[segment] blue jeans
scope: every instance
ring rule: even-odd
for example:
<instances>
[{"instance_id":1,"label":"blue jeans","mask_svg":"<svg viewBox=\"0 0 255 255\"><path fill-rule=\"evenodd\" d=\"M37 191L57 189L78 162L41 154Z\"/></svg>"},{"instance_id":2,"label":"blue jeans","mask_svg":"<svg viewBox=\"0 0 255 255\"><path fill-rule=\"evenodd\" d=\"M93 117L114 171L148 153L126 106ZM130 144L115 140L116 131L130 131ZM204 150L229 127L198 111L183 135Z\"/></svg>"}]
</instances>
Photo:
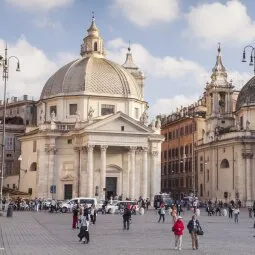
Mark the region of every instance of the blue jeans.
<instances>
[{"instance_id":1,"label":"blue jeans","mask_svg":"<svg viewBox=\"0 0 255 255\"><path fill-rule=\"evenodd\" d=\"M237 223L238 223L238 214L234 214L234 222Z\"/></svg>"}]
</instances>

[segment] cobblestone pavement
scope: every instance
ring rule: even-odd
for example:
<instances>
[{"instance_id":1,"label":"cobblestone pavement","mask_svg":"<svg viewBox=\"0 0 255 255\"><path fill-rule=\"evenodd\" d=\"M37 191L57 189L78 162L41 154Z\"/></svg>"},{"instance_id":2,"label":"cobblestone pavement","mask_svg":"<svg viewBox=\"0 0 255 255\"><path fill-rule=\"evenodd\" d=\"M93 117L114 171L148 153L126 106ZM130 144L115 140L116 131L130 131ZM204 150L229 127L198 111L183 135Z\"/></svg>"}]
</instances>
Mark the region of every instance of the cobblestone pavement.
<instances>
[{"instance_id":1,"label":"cobblestone pavement","mask_svg":"<svg viewBox=\"0 0 255 255\"><path fill-rule=\"evenodd\" d=\"M192 251L190 237L186 229L183 239L183 246L182 251L176 251L173 249L174 243L174 237L171 231L172 226L170 215L166 215L166 219L165 223L157 223L158 216L153 209L142 216L138 215L132 216L133 222L129 231L122 230L121 220L121 216L117 215L98 215L96 225L91 225L90 230L91 242L87 244L78 243L78 230L71 230L72 214L51 214L47 212L14 212L13 218L0 217L0 224L1 228L0 237L0 249L0 255L44 255L48 254L52 255L81 254L108 254L112 255L141 254L204 254L216 254L247 255L255 254L255 230L253 227L254 218L249 220L247 210L243 209L240 215L240 224L235 224L233 219L221 216L217 216L208 217L204 211L199 219L205 233L200 239L200 246L198 251ZM184 217L185 227L192 214L189 211Z\"/></svg>"}]
</instances>

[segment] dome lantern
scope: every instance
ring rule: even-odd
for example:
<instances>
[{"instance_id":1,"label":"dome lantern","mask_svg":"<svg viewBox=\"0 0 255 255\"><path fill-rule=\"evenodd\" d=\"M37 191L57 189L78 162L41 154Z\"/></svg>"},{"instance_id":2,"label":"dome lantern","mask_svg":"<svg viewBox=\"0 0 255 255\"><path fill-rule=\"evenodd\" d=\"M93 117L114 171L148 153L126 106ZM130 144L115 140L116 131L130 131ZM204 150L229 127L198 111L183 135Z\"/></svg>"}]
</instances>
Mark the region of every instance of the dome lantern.
<instances>
[{"instance_id":1,"label":"dome lantern","mask_svg":"<svg viewBox=\"0 0 255 255\"><path fill-rule=\"evenodd\" d=\"M92 22L90 26L87 30L88 34L83 40L84 43L81 46L81 51L80 53L82 57L88 57L92 56L102 58L104 57L104 49L103 40L99 33L99 30L96 25L95 20L94 14L93 12L92 21Z\"/></svg>"}]
</instances>

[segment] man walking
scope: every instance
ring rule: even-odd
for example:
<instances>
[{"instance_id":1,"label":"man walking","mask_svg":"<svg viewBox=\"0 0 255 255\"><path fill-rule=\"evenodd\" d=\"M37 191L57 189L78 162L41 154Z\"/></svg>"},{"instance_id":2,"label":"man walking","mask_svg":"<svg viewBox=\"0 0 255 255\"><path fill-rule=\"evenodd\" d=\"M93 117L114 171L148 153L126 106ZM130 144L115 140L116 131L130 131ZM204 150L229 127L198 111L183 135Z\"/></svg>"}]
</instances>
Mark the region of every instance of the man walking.
<instances>
[{"instance_id":1,"label":"man walking","mask_svg":"<svg viewBox=\"0 0 255 255\"><path fill-rule=\"evenodd\" d=\"M131 215L131 210L127 207L125 207L123 215L123 229L126 230L126 229L129 230L130 221Z\"/></svg>"},{"instance_id":2,"label":"man walking","mask_svg":"<svg viewBox=\"0 0 255 255\"><path fill-rule=\"evenodd\" d=\"M233 211L234 217L234 222L237 223L240 221L238 219L240 211L238 207L236 206Z\"/></svg>"},{"instance_id":3,"label":"man walking","mask_svg":"<svg viewBox=\"0 0 255 255\"><path fill-rule=\"evenodd\" d=\"M197 231L202 228L201 227L199 221L197 220L195 215L193 215L191 220L189 222L187 226L187 230L188 229L191 236L192 242L192 246L193 250L199 249L198 248L198 240Z\"/></svg>"}]
</instances>

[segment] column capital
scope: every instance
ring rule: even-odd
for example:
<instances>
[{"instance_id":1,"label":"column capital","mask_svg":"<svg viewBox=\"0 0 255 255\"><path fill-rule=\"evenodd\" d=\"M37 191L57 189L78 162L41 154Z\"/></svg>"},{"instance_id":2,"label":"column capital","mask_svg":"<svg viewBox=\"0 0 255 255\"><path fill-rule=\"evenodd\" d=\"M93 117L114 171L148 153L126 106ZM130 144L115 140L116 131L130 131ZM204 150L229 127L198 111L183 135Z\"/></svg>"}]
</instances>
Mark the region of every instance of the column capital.
<instances>
[{"instance_id":1,"label":"column capital","mask_svg":"<svg viewBox=\"0 0 255 255\"><path fill-rule=\"evenodd\" d=\"M82 147L80 146L75 146L73 147L74 151L81 151L82 149Z\"/></svg>"},{"instance_id":2,"label":"column capital","mask_svg":"<svg viewBox=\"0 0 255 255\"><path fill-rule=\"evenodd\" d=\"M54 146L48 145L50 146L46 146L45 148L45 152L49 153L52 152L55 154L57 152L57 148Z\"/></svg>"},{"instance_id":3,"label":"column capital","mask_svg":"<svg viewBox=\"0 0 255 255\"><path fill-rule=\"evenodd\" d=\"M157 157L159 154L159 152L157 151L152 151L151 153L153 157Z\"/></svg>"},{"instance_id":4,"label":"column capital","mask_svg":"<svg viewBox=\"0 0 255 255\"><path fill-rule=\"evenodd\" d=\"M146 147L142 147L142 151L143 153L147 153L148 152L148 148Z\"/></svg>"},{"instance_id":5,"label":"column capital","mask_svg":"<svg viewBox=\"0 0 255 255\"><path fill-rule=\"evenodd\" d=\"M138 149L137 148L136 146L131 146L129 147L130 151L130 152L134 152Z\"/></svg>"},{"instance_id":6,"label":"column capital","mask_svg":"<svg viewBox=\"0 0 255 255\"><path fill-rule=\"evenodd\" d=\"M106 151L108 147L108 145L100 145L101 151Z\"/></svg>"},{"instance_id":7,"label":"column capital","mask_svg":"<svg viewBox=\"0 0 255 255\"><path fill-rule=\"evenodd\" d=\"M243 152L242 155L243 158L246 159L252 159L253 157L253 153L251 152Z\"/></svg>"}]
</instances>

